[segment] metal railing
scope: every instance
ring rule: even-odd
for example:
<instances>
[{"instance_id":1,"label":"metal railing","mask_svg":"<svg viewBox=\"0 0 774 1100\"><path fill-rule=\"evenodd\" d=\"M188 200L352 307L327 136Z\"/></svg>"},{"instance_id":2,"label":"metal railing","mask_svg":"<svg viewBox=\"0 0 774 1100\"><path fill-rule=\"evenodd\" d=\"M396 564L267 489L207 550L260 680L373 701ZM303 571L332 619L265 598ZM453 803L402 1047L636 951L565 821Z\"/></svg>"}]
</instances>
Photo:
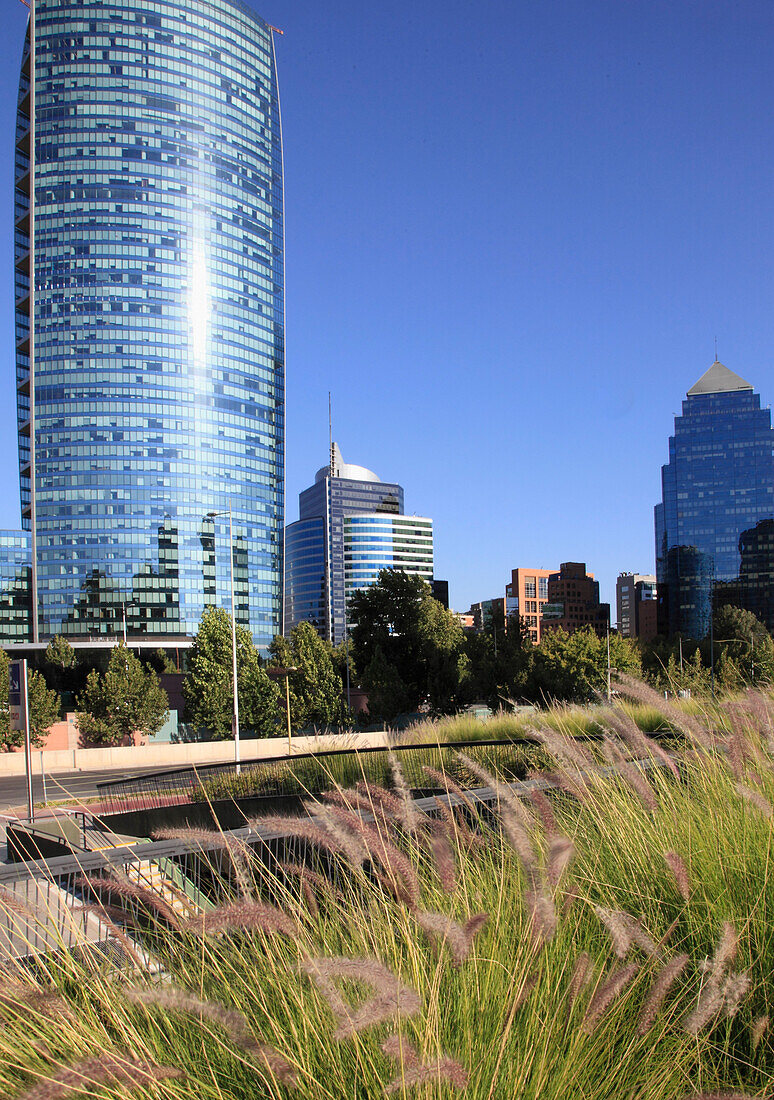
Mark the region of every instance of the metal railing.
<instances>
[{"instance_id":1,"label":"metal railing","mask_svg":"<svg viewBox=\"0 0 774 1100\"><path fill-rule=\"evenodd\" d=\"M425 765L442 770L465 785L475 785L475 779L458 759L458 753L463 752L485 764L493 764L502 778L521 779L528 769L528 751L535 751L536 741L527 736L507 740L499 739L393 746L390 750L383 748L351 748L241 762L239 769L231 762L167 770L98 783L97 788L103 813L117 813L204 801L244 797L288 798L314 795L335 785L350 786L360 781L392 786L389 750L399 758L408 785L419 792L433 786L423 769Z\"/></svg>"}]
</instances>

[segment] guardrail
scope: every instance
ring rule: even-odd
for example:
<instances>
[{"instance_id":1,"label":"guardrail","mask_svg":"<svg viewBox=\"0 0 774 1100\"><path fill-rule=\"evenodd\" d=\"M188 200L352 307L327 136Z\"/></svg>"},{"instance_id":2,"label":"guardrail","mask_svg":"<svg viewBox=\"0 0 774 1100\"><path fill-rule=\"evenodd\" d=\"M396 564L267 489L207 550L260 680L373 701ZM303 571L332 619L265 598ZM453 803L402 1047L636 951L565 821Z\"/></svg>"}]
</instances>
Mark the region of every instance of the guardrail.
<instances>
[{"instance_id":1,"label":"guardrail","mask_svg":"<svg viewBox=\"0 0 774 1100\"><path fill-rule=\"evenodd\" d=\"M349 787L359 780L390 785L390 768L387 749L368 747L307 753L242 762L239 767L233 762L146 773L133 777L97 783L97 790L103 813L115 813L225 798L264 796L268 798L303 797L316 794L336 784ZM408 785L420 791L429 785L423 765L445 770L454 778L473 781L456 758L461 751L484 761L496 762L498 771L507 778L521 778L526 772L526 749L538 743L528 736L506 740L500 739L392 746L391 751L400 759ZM592 733L582 739L596 739Z\"/></svg>"},{"instance_id":2,"label":"guardrail","mask_svg":"<svg viewBox=\"0 0 774 1100\"><path fill-rule=\"evenodd\" d=\"M309 843L292 832L268 824L234 829L224 834L214 829L210 839L198 829L194 836L151 842L16 864L0 864L0 956L15 952L17 958L48 951L67 950L93 945L116 953L116 944L110 944L110 930L84 907L81 883L83 876L119 870L132 877L150 861L166 868L165 872L196 904L220 901L228 887L231 864L224 847L224 837L248 845L258 857L254 871L266 896L274 901L277 883L283 880L282 863L306 861L309 857ZM3 903L9 892L31 909L48 910L50 919L19 933L20 916ZM462 799L453 793L414 798L416 809L432 817L439 814L439 801L466 809ZM466 801L480 807L485 816L498 799L497 792L488 787L470 787L466 792ZM527 797L532 790L555 790L557 785L548 779L537 778L508 783L518 797ZM631 761L641 769L661 768L665 765L652 759ZM619 770L614 766L601 766L595 769L601 775L614 775ZM320 869L335 879L336 868L323 860Z\"/></svg>"}]
</instances>

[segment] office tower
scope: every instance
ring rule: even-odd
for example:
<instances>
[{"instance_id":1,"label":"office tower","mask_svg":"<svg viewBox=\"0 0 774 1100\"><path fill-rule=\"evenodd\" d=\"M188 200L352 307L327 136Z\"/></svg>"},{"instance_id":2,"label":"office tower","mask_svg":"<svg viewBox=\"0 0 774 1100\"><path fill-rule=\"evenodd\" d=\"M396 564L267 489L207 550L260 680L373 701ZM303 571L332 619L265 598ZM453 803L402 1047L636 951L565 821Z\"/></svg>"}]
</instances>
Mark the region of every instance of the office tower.
<instances>
[{"instance_id":1,"label":"office tower","mask_svg":"<svg viewBox=\"0 0 774 1100\"><path fill-rule=\"evenodd\" d=\"M587 573L585 563L570 562L561 564L559 571L551 574L548 579L548 600L543 609L541 619L541 630L562 629L569 633L591 626L599 636L604 636L609 628L610 620L610 605L599 600L599 585L593 574Z\"/></svg>"},{"instance_id":2,"label":"office tower","mask_svg":"<svg viewBox=\"0 0 774 1100\"><path fill-rule=\"evenodd\" d=\"M659 632L701 639L708 634L712 607L722 603L734 603L763 616L769 630L773 629L772 572L758 567L766 552L766 522L774 518L774 436L769 409L763 409L752 385L716 360L687 394L669 441L669 463L662 468L662 502L655 507L655 523L659 616Z\"/></svg>"},{"instance_id":3,"label":"office tower","mask_svg":"<svg viewBox=\"0 0 774 1100\"><path fill-rule=\"evenodd\" d=\"M620 635L629 638L639 637L648 640L657 634L656 612L657 604L657 587L655 575L642 575L634 573L622 573L617 577L616 590L617 628Z\"/></svg>"},{"instance_id":4,"label":"office tower","mask_svg":"<svg viewBox=\"0 0 774 1100\"><path fill-rule=\"evenodd\" d=\"M520 567L512 570L511 580L506 586L506 617L517 614L523 623L532 642L538 644L541 638L541 615L548 598L548 580L553 570Z\"/></svg>"},{"instance_id":5,"label":"office tower","mask_svg":"<svg viewBox=\"0 0 774 1100\"><path fill-rule=\"evenodd\" d=\"M330 465L318 471L313 485L299 495L299 520L285 528L285 633L303 620L313 623L321 635L338 645L346 634L346 598L355 590L373 584L381 569L395 568L433 583L433 530L431 518L404 515L404 492L399 484L382 482L376 474L361 466L344 463L338 445L333 443Z\"/></svg>"},{"instance_id":6,"label":"office tower","mask_svg":"<svg viewBox=\"0 0 774 1100\"><path fill-rule=\"evenodd\" d=\"M282 142L272 29L240 0L112 1L34 0L23 53L16 137L15 223L17 378L22 526L30 532L33 596L32 640L120 633L125 608L129 634L160 640L194 634L205 604L229 605L230 556L237 571L236 616L264 646L280 629L284 454L284 315ZM233 547L228 522L227 509L233 510Z\"/></svg>"}]
</instances>

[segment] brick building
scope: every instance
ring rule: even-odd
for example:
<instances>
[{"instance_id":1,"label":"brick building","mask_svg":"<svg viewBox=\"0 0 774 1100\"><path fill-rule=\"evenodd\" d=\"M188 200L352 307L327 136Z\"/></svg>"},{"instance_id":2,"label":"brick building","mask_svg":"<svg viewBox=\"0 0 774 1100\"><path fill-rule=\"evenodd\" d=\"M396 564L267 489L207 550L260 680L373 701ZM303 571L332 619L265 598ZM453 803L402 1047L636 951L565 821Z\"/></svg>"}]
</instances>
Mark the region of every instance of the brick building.
<instances>
[{"instance_id":1,"label":"brick building","mask_svg":"<svg viewBox=\"0 0 774 1100\"><path fill-rule=\"evenodd\" d=\"M542 611L541 631L563 628L569 634L590 625L600 637L606 635L610 622L610 605L599 601L599 585L592 574L586 573L586 563L568 562L560 565L559 571L550 574L547 581L548 599Z\"/></svg>"}]
</instances>

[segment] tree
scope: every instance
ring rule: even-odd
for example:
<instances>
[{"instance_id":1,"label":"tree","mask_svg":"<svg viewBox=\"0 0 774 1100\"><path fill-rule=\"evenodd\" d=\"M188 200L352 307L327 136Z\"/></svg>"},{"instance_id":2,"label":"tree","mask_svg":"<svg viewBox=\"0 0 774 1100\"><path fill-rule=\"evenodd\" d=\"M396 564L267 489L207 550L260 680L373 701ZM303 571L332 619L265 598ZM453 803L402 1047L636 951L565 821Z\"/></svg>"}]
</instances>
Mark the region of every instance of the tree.
<instances>
[{"instance_id":1,"label":"tree","mask_svg":"<svg viewBox=\"0 0 774 1100\"><path fill-rule=\"evenodd\" d=\"M349 600L349 615L356 666L361 670L361 682L369 696L369 714L372 719L391 721L399 714L427 704L434 713L452 713L458 708L468 666L464 650L462 630L455 616L434 599L429 586L422 579L396 569L380 570L377 581L369 587L355 591Z\"/></svg>"},{"instance_id":2,"label":"tree","mask_svg":"<svg viewBox=\"0 0 774 1100\"><path fill-rule=\"evenodd\" d=\"M233 690L231 617L223 608L207 607L204 612L188 660L187 673L183 682L183 691L186 707L186 720L208 731L216 741L232 737ZM241 728L262 736L272 736L278 732L278 707L279 689L266 674L249 630L236 625L238 698Z\"/></svg>"},{"instance_id":3,"label":"tree","mask_svg":"<svg viewBox=\"0 0 774 1100\"><path fill-rule=\"evenodd\" d=\"M546 631L534 651L532 690L536 699L540 701L552 699L576 702L588 702L607 693L607 639L597 635L590 626L569 634L562 629ZM616 672L638 677L641 673L641 664L639 652L635 644L617 634L610 634L610 663L613 679Z\"/></svg>"},{"instance_id":4,"label":"tree","mask_svg":"<svg viewBox=\"0 0 774 1100\"><path fill-rule=\"evenodd\" d=\"M77 663L77 656L74 649L67 639L60 635L56 635L51 641L47 647L45 653L45 661L50 664L60 669L71 669L75 667Z\"/></svg>"},{"instance_id":5,"label":"tree","mask_svg":"<svg viewBox=\"0 0 774 1100\"><path fill-rule=\"evenodd\" d=\"M530 689L534 648L523 620L517 614L509 617L506 630L503 616L494 616L491 626L479 633L471 633L464 641L470 669L466 694L470 700L484 700L491 709L510 708L511 704L525 698Z\"/></svg>"},{"instance_id":6,"label":"tree","mask_svg":"<svg viewBox=\"0 0 774 1100\"><path fill-rule=\"evenodd\" d=\"M117 745L134 732L150 736L158 732L168 716L168 699L154 670L145 667L132 652L120 643L112 650L106 672L102 676L95 668L89 672L84 689L78 699L78 723L80 731L87 738L100 744Z\"/></svg>"},{"instance_id":7,"label":"tree","mask_svg":"<svg viewBox=\"0 0 774 1100\"><path fill-rule=\"evenodd\" d=\"M37 671L28 669L27 677L28 707L31 745L38 747L43 744L49 728L58 720L60 711L60 697L55 691L48 689L44 677ZM11 730L10 725L9 700L9 674L10 660L6 651L0 650L0 744L5 751L24 746L24 730Z\"/></svg>"},{"instance_id":8,"label":"tree","mask_svg":"<svg viewBox=\"0 0 774 1100\"><path fill-rule=\"evenodd\" d=\"M342 679L334 667L332 646L323 639L309 622L301 622L292 629L289 639L277 635L270 648L271 664L280 667L296 667L298 671L290 674L289 681L291 728L297 730L310 726L323 727L340 724L342 716Z\"/></svg>"},{"instance_id":9,"label":"tree","mask_svg":"<svg viewBox=\"0 0 774 1100\"><path fill-rule=\"evenodd\" d=\"M774 678L774 642L765 625L753 613L738 607L727 605L715 610L713 618L715 656L715 668L717 674L721 657L723 657L724 685L730 689L745 683L771 683ZM708 645L705 641L705 657L709 654ZM728 662L733 662L734 670L729 666Z\"/></svg>"}]
</instances>

